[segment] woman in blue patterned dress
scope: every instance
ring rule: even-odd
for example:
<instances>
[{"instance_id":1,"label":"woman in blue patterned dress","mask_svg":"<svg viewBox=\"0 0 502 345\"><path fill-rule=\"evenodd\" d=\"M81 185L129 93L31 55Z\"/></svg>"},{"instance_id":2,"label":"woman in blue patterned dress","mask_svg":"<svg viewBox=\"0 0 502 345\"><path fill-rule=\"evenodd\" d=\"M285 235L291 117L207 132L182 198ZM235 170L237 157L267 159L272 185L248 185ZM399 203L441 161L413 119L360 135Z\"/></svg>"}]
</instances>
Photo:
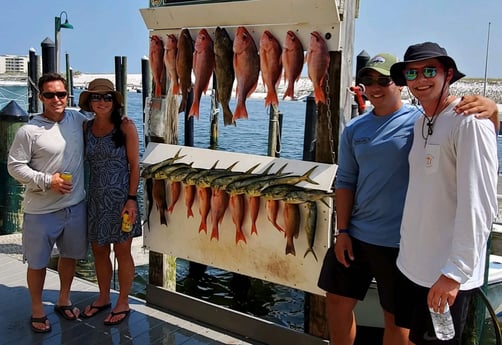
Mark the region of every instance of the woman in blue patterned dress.
<instances>
[{"instance_id":1,"label":"woman in blue patterned dress","mask_svg":"<svg viewBox=\"0 0 502 345\"><path fill-rule=\"evenodd\" d=\"M111 307L110 287L113 270L110 257L111 243L118 262L118 276L120 291L116 304L104 321L104 325L116 325L126 319L130 311L128 298L134 277L134 263L131 251L132 237L141 236L141 228L137 202L137 191L140 177L139 168L139 143L137 130L132 120L122 118L123 96L114 89L113 83L107 79L98 78L91 82L87 90L80 94L79 105L83 111L94 112L95 118L88 123L84 133L86 146L85 154L90 170L88 193L88 237L92 247L95 263L95 268L99 289L99 297L90 305L86 306L81 316L85 318L91 317ZM133 229L122 230L122 218L126 212Z\"/></svg>"}]
</instances>

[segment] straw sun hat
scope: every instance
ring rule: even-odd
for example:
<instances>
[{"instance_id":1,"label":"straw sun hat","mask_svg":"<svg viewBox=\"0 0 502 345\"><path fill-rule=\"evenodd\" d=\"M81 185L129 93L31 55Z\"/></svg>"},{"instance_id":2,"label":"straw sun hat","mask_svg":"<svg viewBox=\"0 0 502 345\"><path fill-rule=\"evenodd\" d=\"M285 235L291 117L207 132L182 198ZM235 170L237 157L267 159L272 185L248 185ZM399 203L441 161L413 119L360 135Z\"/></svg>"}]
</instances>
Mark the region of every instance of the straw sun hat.
<instances>
[{"instance_id":1,"label":"straw sun hat","mask_svg":"<svg viewBox=\"0 0 502 345\"><path fill-rule=\"evenodd\" d=\"M114 85L110 80L103 78L97 78L90 82L87 89L80 94L79 101L79 106L82 110L90 112L92 111L89 105L89 96L92 94L105 94L109 93L113 95L116 103L119 107L123 108L123 98L122 94L114 89Z\"/></svg>"}]
</instances>

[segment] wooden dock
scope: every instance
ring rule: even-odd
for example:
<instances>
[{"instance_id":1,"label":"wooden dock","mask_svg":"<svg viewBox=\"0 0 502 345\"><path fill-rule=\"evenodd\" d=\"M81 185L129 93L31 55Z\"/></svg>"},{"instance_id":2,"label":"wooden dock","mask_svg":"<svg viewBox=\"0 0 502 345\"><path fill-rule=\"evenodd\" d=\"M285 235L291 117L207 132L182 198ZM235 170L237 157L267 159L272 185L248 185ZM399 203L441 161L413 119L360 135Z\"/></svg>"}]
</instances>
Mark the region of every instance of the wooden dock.
<instances>
[{"instance_id":1,"label":"wooden dock","mask_svg":"<svg viewBox=\"0 0 502 345\"><path fill-rule=\"evenodd\" d=\"M103 325L106 312L89 319L78 319L74 321L68 321L59 316L54 312L53 307L58 295L59 283L57 272L48 269L43 296L46 313L52 326L52 332L45 334L39 334L31 331L29 319L31 307L30 298L26 281L26 273L27 265L20 260L21 247L16 238L9 235L1 235L0 240L0 303L2 312L0 316L0 345L51 344L139 344L143 345L152 344L192 345L213 344L261 344L229 333L228 331L214 329L185 318L174 315L148 305L145 301L131 297L129 301L131 309L131 313L126 321L117 326L107 326ZM76 277L72 286L72 302L82 310L88 304L94 301L98 292L97 285ZM119 295L115 290L112 294L112 303Z\"/></svg>"}]
</instances>

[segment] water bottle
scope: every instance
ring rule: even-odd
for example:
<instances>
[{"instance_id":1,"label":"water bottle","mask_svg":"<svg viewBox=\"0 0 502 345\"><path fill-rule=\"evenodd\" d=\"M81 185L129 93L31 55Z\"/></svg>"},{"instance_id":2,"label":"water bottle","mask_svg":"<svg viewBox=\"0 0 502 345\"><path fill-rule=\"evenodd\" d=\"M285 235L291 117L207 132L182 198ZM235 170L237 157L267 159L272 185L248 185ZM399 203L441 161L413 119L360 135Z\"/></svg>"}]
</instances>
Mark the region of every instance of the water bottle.
<instances>
[{"instance_id":1,"label":"water bottle","mask_svg":"<svg viewBox=\"0 0 502 345\"><path fill-rule=\"evenodd\" d=\"M445 303L444 313L436 312L431 308L429 308L436 336L440 340L448 340L452 339L455 335L455 330L448 303Z\"/></svg>"}]
</instances>

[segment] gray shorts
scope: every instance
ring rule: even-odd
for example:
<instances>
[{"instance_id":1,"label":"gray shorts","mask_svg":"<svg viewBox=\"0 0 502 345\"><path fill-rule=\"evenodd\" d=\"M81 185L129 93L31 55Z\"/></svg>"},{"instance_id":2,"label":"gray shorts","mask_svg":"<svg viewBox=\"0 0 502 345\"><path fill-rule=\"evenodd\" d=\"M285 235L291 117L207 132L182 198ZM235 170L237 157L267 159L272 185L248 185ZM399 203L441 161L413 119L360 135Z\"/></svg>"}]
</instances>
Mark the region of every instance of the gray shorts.
<instances>
[{"instance_id":1,"label":"gray shorts","mask_svg":"<svg viewBox=\"0 0 502 345\"><path fill-rule=\"evenodd\" d=\"M28 266L33 269L41 269L47 267L54 244L56 244L61 257L76 259L86 259L88 245L87 236L87 210L85 200L78 204L55 212L44 214L31 214L25 213L23 219L22 239L24 260L28 262Z\"/></svg>"}]
</instances>

